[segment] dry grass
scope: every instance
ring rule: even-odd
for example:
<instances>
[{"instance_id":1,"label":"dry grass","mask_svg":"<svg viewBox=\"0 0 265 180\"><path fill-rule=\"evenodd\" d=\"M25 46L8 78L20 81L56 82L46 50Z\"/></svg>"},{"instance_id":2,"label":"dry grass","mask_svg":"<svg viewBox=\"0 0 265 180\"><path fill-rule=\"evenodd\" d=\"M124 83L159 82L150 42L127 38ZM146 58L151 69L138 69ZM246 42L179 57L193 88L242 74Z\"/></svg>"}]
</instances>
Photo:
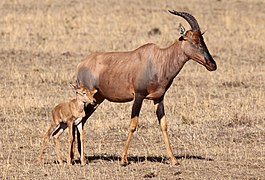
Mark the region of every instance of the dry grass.
<instances>
[{"instance_id":1,"label":"dry grass","mask_svg":"<svg viewBox=\"0 0 265 180\"><path fill-rule=\"evenodd\" d=\"M223 0L189 1L156 0L152 1L118 1L111 0L89 1L77 0L73 1L51 0L40 1L28 0L2 0L0 4L0 70L0 179L140 179L147 178L162 179L263 179L265 174L265 63L264 23L265 14L263 1L255 0L227 1ZM50 121L50 111L54 105L73 96L69 83L74 81L76 64L92 51L119 51L132 50L145 43L152 42L164 47L168 46L178 38L177 26L180 21L188 28L189 26L180 18L174 17L165 11L171 9L188 11L196 16L203 30L207 29L205 40L218 65L217 72L209 72L201 66L193 62L187 63L166 95L165 101L170 137L175 154L181 163L180 167L172 167L167 159L164 145L151 102L145 101L141 114L139 128L133 138L129 152L129 159L132 163L126 167L119 166L119 156L127 138L131 103L119 104L104 102L86 125L85 153L89 164L82 168L78 163L71 167L55 165L55 152L51 143L46 152L43 165L35 166L34 162L41 145L42 137ZM153 28L158 28L162 34L147 35ZM67 140L66 135L63 139L63 151L66 155L66 144Z\"/></svg>"}]
</instances>

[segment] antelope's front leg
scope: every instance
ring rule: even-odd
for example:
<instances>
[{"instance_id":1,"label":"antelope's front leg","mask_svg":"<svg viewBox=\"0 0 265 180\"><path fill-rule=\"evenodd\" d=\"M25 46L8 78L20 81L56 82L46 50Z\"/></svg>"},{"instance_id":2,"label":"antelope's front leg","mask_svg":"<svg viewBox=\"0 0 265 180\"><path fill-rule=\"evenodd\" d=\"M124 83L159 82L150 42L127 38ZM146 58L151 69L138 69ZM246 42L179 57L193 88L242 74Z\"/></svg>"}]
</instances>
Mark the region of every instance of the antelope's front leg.
<instances>
[{"instance_id":1,"label":"antelope's front leg","mask_svg":"<svg viewBox=\"0 0 265 180\"><path fill-rule=\"evenodd\" d=\"M154 101L154 102L156 106L156 114L161 128L165 143L168 156L170 157L172 165L179 165L178 161L177 160L173 154L169 139L167 131L167 125L165 115L164 109L163 98L162 99L158 101Z\"/></svg>"},{"instance_id":2,"label":"antelope's front leg","mask_svg":"<svg viewBox=\"0 0 265 180\"><path fill-rule=\"evenodd\" d=\"M77 134L78 140L78 153L79 151L81 165L83 166L87 163L85 163L84 148L84 137L83 124L81 121L77 126L77 130L78 130Z\"/></svg>"},{"instance_id":3,"label":"antelope's front leg","mask_svg":"<svg viewBox=\"0 0 265 180\"><path fill-rule=\"evenodd\" d=\"M67 125L68 123L69 133L69 147L68 152L67 163L68 165L72 165L72 161L74 154L73 148L74 142L74 130L73 126L74 126L72 122L68 122Z\"/></svg>"},{"instance_id":4,"label":"antelope's front leg","mask_svg":"<svg viewBox=\"0 0 265 180\"><path fill-rule=\"evenodd\" d=\"M127 158L128 154L128 150L129 146L132 136L136 129L138 124L138 119L142 104L143 98L140 96L136 96L134 101L132 110L131 119L130 125L129 132L126 144L123 152L121 156L121 165L125 166L126 165L128 164L128 160Z\"/></svg>"}]
</instances>

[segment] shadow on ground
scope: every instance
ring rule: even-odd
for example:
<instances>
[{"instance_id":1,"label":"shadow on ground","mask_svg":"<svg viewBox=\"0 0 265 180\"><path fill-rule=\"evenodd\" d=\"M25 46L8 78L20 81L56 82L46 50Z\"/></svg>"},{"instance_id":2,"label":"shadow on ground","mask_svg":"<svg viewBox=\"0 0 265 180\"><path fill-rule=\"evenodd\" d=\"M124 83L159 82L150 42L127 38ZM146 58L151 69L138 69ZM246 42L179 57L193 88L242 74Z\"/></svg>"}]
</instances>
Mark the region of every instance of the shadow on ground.
<instances>
[{"instance_id":1,"label":"shadow on ground","mask_svg":"<svg viewBox=\"0 0 265 180\"><path fill-rule=\"evenodd\" d=\"M157 162L165 164L169 164L170 162L168 157L160 156L130 156L129 155L128 160L130 163L137 163L146 161L153 162ZM86 161L90 163L97 163L95 162L99 160L106 161L121 161L121 159L119 155L101 154L102 155L86 156ZM210 158L206 158L201 156L189 155L177 155L179 156L174 156L178 159L193 159L207 161L214 161L214 160ZM74 164L80 164L80 160L74 160Z\"/></svg>"},{"instance_id":2,"label":"shadow on ground","mask_svg":"<svg viewBox=\"0 0 265 180\"><path fill-rule=\"evenodd\" d=\"M147 161L152 162L156 162L166 164L170 164L170 161L168 157L160 156L129 156L128 159L129 163L139 163ZM119 155L101 154L102 155L87 156L85 157L88 164L89 163L98 163L96 162L100 160L103 161L110 161L108 162L115 161L121 161L121 159ZM214 159L202 157L203 156L187 155L177 155L179 156L174 156L178 159L192 159L206 161L214 161ZM73 159L73 164L80 164L80 160L75 159L74 161ZM49 163L47 162L43 164L58 164L60 163L56 160L52 162L54 163ZM62 162L67 163L65 160Z\"/></svg>"}]
</instances>

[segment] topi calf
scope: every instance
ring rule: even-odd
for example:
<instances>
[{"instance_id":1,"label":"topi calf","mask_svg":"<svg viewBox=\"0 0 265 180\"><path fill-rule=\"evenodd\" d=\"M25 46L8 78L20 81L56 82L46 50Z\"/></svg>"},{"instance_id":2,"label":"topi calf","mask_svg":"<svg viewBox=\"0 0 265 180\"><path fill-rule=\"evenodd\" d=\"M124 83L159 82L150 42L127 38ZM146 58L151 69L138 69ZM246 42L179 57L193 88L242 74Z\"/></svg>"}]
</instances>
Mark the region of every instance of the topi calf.
<instances>
[{"instance_id":1,"label":"topi calf","mask_svg":"<svg viewBox=\"0 0 265 180\"><path fill-rule=\"evenodd\" d=\"M73 145L74 145L75 131L74 126L77 126L78 131L81 136L80 148L79 152L81 164L85 166L84 147L83 139L84 134L81 121L85 117L85 113L84 108L86 104L92 104L96 101L92 96L97 92L96 88L90 91L85 87L81 81L76 85L71 85L76 93L76 98L72 99L71 101L58 104L52 111L52 120L48 130L44 136L43 144L38 157L38 163L42 162L42 156L46 146L50 137L54 138L55 147L59 163L61 164L63 163L62 158L60 154L60 144L59 137L68 126L69 132L69 149L67 160L67 165L71 165L74 154Z\"/></svg>"}]
</instances>

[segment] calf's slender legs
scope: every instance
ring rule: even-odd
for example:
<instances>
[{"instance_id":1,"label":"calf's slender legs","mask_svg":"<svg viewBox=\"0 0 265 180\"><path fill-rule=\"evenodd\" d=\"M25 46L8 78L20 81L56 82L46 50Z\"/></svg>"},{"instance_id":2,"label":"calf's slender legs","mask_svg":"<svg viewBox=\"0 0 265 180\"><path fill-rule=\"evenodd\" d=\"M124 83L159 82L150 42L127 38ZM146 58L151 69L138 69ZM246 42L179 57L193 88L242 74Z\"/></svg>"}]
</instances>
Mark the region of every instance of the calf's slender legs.
<instances>
[{"instance_id":1,"label":"calf's slender legs","mask_svg":"<svg viewBox=\"0 0 265 180\"><path fill-rule=\"evenodd\" d=\"M42 160L42 157L45 149L50 138L51 137L52 137L55 145L55 148L59 164L63 164L62 156L61 156L60 152L60 148L61 144L59 138L59 137L67 127L68 126L64 123L57 124L53 123L52 123L49 128L45 135L44 134L43 144L38 157L37 161L38 165ZM72 153L73 155L73 152Z\"/></svg>"},{"instance_id":2,"label":"calf's slender legs","mask_svg":"<svg viewBox=\"0 0 265 180\"><path fill-rule=\"evenodd\" d=\"M74 130L73 126L74 126L72 122L67 122L67 124L69 131L68 136L69 134L69 143L68 152L67 163L68 165L72 165L72 161L74 154L74 149L73 151L74 147L73 149L74 143L74 137L75 139L74 134Z\"/></svg>"},{"instance_id":3,"label":"calf's slender legs","mask_svg":"<svg viewBox=\"0 0 265 180\"><path fill-rule=\"evenodd\" d=\"M77 126L77 140L78 152L80 159L81 164L82 166L86 164L85 160L84 151L84 126L89 117L90 117L97 108L104 100L104 98L98 93L97 92L94 96L95 101L96 100L95 104L88 104L85 108L85 116L82 120Z\"/></svg>"},{"instance_id":4,"label":"calf's slender legs","mask_svg":"<svg viewBox=\"0 0 265 180\"><path fill-rule=\"evenodd\" d=\"M49 140L50 136L53 131L53 129L57 126L53 123L48 129L45 135L44 135L42 148L41 148L37 161L38 165L42 160L42 157L45 149Z\"/></svg>"},{"instance_id":5,"label":"calf's slender legs","mask_svg":"<svg viewBox=\"0 0 265 180\"><path fill-rule=\"evenodd\" d=\"M58 160L59 164L62 165L63 163L62 157L60 153L61 143L59 137L59 136L55 137L54 138L55 148Z\"/></svg>"},{"instance_id":6,"label":"calf's slender legs","mask_svg":"<svg viewBox=\"0 0 265 180\"><path fill-rule=\"evenodd\" d=\"M85 164L84 148L84 137L83 124L81 123L80 122L77 126L77 135L78 139L77 137L78 141L78 151L80 158L81 165L84 166L86 163Z\"/></svg>"},{"instance_id":7,"label":"calf's slender legs","mask_svg":"<svg viewBox=\"0 0 265 180\"><path fill-rule=\"evenodd\" d=\"M159 123L161 128L164 139L164 140L166 147L167 153L171 160L172 165L179 165L179 164L177 160L173 154L169 139L167 131L167 125L165 115L164 108L163 97L162 99L158 101L154 101L156 108L156 113L158 120Z\"/></svg>"}]
</instances>

